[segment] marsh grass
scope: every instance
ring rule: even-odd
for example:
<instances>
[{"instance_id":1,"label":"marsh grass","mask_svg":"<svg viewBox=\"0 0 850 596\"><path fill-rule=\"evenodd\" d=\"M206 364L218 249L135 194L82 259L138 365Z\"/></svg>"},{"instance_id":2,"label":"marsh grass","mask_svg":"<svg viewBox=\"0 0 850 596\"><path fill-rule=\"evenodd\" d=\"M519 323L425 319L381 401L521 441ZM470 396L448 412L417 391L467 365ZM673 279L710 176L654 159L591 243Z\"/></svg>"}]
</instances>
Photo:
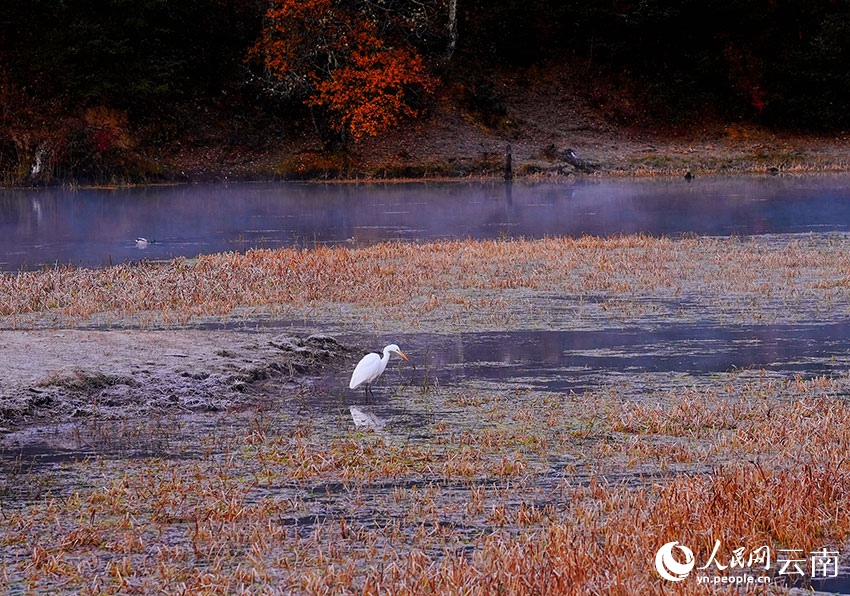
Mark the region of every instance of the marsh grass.
<instances>
[{"instance_id":1,"label":"marsh grass","mask_svg":"<svg viewBox=\"0 0 850 596\"><path fill-rule=\"evenodd\" d=\"M67 374L61 374L54 371L49 373L44 379L36 385L40 387L46 387L55 386L64 388L68 390L82 392L122 384L127 384L131 385L135 383L132 378L106 374L98 372L92 373L81 369L77 369Z\"/></svg>"},{"instance_id":2,"label":"marsh grass","mask_svg":"<svg viewBox=\"0 0 850 596\"><path fill-rule=\"evenodd\" d=\"M850 406L843 397L850 379L752 379L748 373L729 373L722 378L722 390L667 392L638 396L627 391L565 396L535 392L495 394L470 388L429 393L437 416L413 438L405 427L377 434L331 423L334 413L317 413L311 422L261 414L192 450L197 457L125 459L104 457L65 465L92 482L68 494L51 493L5 505L2 526L4 585L8 590L88 594L150 592L185 594L273 593L596 594L669 593L670 586L655 575L651 559L660 545L674 539L691 546L699 560L706 561L717 538L730 548L769 546L811 550L845 545L850 531L850 468L844 455L850 440ZM691 581L676 587L677 594L710 593L710 589Z\"/></svg>"},{"instance_id":3,"label":"marsh grass","mask_svg":"<svg viewBox=\"0 0 850 596\"><path fill-rule=\"evenodd\" d=\"M546 321L575 326L588 325L599 319L628 322L636 317L670 320L686 312L705 318L758 322L814 315L833 318L847 304L850 287L850 252L841 238L826 235L785 241L780 238L737 239L624 237L608 238L472 241L444 241L425 244L388 243L362 248L275 249L202 256L196 259L90 269L64 267L0 276L0 316L5 327L27 327L48 316L61 323L122 321L129 317L158 324L183 323L221 316L245 317L271 313L275 316L332 318L343 323L357 322L384 327L426 327L433 330L464 328L528 328Z\"/></svg>"},{"instance_id":4,"label":"marsh grass","mask_svg":"<svg viewBox=\"0 0 850 596\"><path fill-rule=\"evenodd\" d=\"M416 423L395 423L380 432L361 432L348 423L346 408L300 400L295 409L222 416L222 425L168 438L174 452L134 458L102 456L43 470L79 480L70 488L47 485L35 495L4 489L0 537L0 587L12 593L109 594L150 593L179 594L710 594L718 588L689 580L673 586L656 575L652 559L660 545L674 540L689 546L702 563L719 538L726 549L745 548L844 549L850 533L850 431L849 376L787 378L746 369L661 383L645 378L612 378L590 392L563 394L482 385L445 386L430 380L397 389L391 400ZM548 324L580 328L606 321L724 320L836 320L846 314L850 268L844 243L828 236L793 241L638 237L602 239L385 244L370 248L258 251L103 270L58 269L0 277L0 308L6 326L33 324L30 315L56 314L72 322L85 322L107 313L145 314L163 321L185 321L247 309L359 321L357 325L400 326L409 323L441 329L526 326L541 313L563 315ZM89 382L72 376L56 382ZM779 583L759 591L783 591Z\"/></svg>"}]
</instances>

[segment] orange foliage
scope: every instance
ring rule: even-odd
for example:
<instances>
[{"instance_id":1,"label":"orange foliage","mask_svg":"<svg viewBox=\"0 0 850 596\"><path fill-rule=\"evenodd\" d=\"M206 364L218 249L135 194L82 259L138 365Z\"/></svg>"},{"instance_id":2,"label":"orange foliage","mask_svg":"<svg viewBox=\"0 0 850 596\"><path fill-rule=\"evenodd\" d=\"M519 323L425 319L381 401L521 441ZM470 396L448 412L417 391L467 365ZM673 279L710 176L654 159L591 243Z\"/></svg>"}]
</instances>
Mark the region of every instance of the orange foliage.
<instances>
[{"instance_id":1,"label":"orange foliage","mask_svg":"<svg viewBox=\"0 0 850 596\"><path fill-rule=\"evenodd\" d=\"M250 51L250 55L262 58L270 75L284 79L291 76L310 75L312 69L308 66L312 58L324 53L330 53L333 39L338 45L344 36L342 31L335 32L334 17L330 0L276 0L266 14L267 24L264 28L258 41Z\"/></svg>"},{"instance_id":2,"label":"orange foliage","mask_svg":"<svg viewBox=\"0 0 850 596\"><path fill-rule=\"evenodd\" d=\"M338 131L348 131L356 141L366 135L377 135L396 125L405 117L415 117L420 114L408 101L410 94L419 91L427 93L434 91L436 79L429 75L422 57L404 40L384 39L379 29L364 13L348 9L338 0L276 0L267 14L268 23L250 55L261 58L269 76L291 94L304 92L306 105L326 107L332 115L332 126Z\"/></svg>"},{"instance_id":3,"label":"orange foliage","mask_svg":"<svg viewBox=\"0 0 850 596\"><path fill-rule=\"evenodd\" d=\"M406 102L406 90L417 86L427 92L433 91L434 81L428 76L421 58L411 50L400 48L365 54L355 52L349 65L336 70L331 78L320 82L317 87L318 94L310 100L315 104L325 106L338 116L337 128L346 128L356 140L365 135L376 135L398 124L402 117L416 117L419 113Z\"/></svg>"}]
</instances>

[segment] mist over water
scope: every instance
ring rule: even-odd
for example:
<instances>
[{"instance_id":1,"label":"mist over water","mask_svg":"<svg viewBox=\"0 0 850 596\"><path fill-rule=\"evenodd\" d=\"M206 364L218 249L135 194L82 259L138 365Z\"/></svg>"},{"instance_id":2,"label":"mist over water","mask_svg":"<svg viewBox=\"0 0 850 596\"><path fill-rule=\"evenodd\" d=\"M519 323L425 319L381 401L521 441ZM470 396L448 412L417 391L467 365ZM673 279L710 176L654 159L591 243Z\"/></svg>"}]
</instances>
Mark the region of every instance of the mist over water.
<instances>
[{"instance_id":1,"label":"mist over water","mask_svg":"<svg viewBox=\"0 0 850 596\"><path fill-rule=\"evenodd\" d=\"M0 191L0 270L36 269L57 264L98 267L122 262L196 256L200 254L286 246L310 247L319 244L356 246L397 239L409 241L454 238L493 238L635 234L666 235L747 235L850 231L850 176L784 177L758 177L652 180L576 180L559 183L446 182L442 183L376 184L263 183L149 187L114 189L49 189ZM147 244L136 244L136 238L146 238Z\"/></svg>"}]
</instances>

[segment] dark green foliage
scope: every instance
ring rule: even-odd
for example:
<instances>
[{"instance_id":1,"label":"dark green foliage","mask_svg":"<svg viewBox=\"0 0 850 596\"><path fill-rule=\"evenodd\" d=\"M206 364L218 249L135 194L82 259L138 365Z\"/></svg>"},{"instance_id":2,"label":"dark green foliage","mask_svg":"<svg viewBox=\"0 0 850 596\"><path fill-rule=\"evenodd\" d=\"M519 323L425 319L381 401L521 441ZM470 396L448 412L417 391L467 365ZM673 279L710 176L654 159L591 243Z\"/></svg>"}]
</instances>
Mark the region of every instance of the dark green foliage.
<instances>
[{"instance_id":1,"label":"dark green foliage","mask_svg":"<svg viewBox=\"0 0 850 596\"><path fill-rule=\"evenodd\" d=\"M143 115L154 114L171 102L198 95L219 92L222 88L237 85L244 49L254 38L261 23L262 3L256 0L29 0L25 2L6 2L0 10L0 55L12 81L40 101L56 100L78 106L105 105Z\"/></svg>"},{"instance_id":2,"label":"dark green foliage","mask_svg":"<svg viewBox=\"0 0 850 596\"><path fill-rule=\"evenodd\" d=\"M562 2L555 0L478 0L465 13L466 52L500 65L526 66L548 60L563 60L586 66L591 76L607 77L621 83L624 77L646 91L645 100L667 117L707 110L725 117L760 120L778 127L827 128L846 127L850 121L850 4L845 0L744 0L736 3L723 0L584 0L580 2Z\"/></svg>"},{"instance_id":3,"label":"dark green foliage","mask_svg":"<svg viewBox=\"0 0 850 596\"><path fill-rule=\"evenodd\" d=\"M771 62L765 70L765 77L770 83L770 110L765 113L773 125L806 129L829 130L843 129L850 126L850 17L846 14L829 14L797 44L788 49L783 62Z\"/></svg>"},{"instance_id":4,"label":"dark green foliage","mask_svg":"<svg viewBox=\"0 0 850 596\"><path fill-rule=\"evenodd\" d=\"M459 3L460 36L455 61L466 61L477 70L482 60L505 69L561 60L585 67L591 75L636 84L654 110L688 113L705 107L725 117L759 119L775 126L829 128L850 124L850 3L846 0L665 0L585 0L577 3L554 0L477 0ZM100 105L127 110L133 120L166 117L178 103L194 99L214 100L225 90L243 90L248 78L244 68L245 50L256 40L267 4L262 0L32 0L0 4L0 63L9 82L39 104L79 108ZM440 2L389 1L352 4L373 15L391 37L400 29L436 61L442 47L446 15ZM482 72L476 72L476 85L481 86Z\"/></svg>"},{"instance_id":5,"label":"dark green foliage","mask_svg":"<svg viewBox=\"0 0 850 596\"><path fill-rule=\"evenodd\" d=\"M91 182L156 177L157 166L136 152L138 146L178 138L208 110L200 106L231 104L221 111L238 110L234 101L244 83L243 64L245 48L257 37L265 4L262 0L25 0L0 3L0 106L0 166L4 183L43 183L67 178ZM43 156L43 168L35 175L31 174L37 153ZM120 131L120 142L111 143L108 131ZM122 123L116 129L113 116Z\"/></svg>"}]
</instances>

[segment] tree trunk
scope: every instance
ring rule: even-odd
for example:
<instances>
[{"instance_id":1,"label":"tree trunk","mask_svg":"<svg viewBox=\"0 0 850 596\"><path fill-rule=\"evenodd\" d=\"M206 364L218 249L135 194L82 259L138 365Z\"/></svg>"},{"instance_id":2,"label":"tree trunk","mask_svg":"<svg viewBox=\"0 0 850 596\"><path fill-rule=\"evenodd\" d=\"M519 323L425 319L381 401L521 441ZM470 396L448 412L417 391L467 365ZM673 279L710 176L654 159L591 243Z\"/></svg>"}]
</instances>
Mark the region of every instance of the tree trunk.
<instances>
[{"instance_id":1,"label":"tree trunk","mask_svg":"<svg viewBox=\"0 0 850 596\"><path fill-rule=\"evenodd\" d=\"M448 0L448 41L445 53L445 59L447 63L450 60L455 50L457 39L457 0Z\"/></svg>"}]
</instances>

